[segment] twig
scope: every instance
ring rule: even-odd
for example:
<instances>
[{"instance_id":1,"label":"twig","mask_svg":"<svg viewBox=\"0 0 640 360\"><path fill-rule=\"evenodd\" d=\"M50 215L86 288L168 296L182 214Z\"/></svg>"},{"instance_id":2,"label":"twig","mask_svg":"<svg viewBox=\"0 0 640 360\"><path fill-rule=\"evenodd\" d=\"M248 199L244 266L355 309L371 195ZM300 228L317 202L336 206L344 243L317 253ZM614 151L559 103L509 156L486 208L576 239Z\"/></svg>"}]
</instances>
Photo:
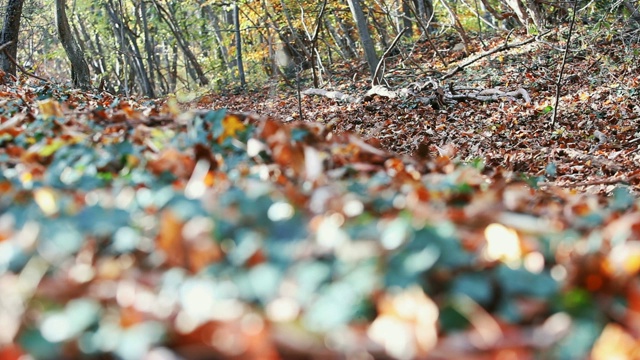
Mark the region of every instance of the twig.
<instances>
[{"instance_id":1,"label":"twig","mask_svg":"<svg viewBox=\"0 0 640 360\"><path fill-rule=\"evenodd\" d=\"M561 83L564 70L568 53L570 47L570 43L575 22L577 10L577 6L578 0L574 0L573 12L568 35L567 42L563 56L561 67L556 83L555 104L553 109L553 113L551 122L551 126L555 127L556 122L561 89Z\"/></svg>"},{"instance_id":2,"label":"twig","mask_svg":"<svg viewBox=\"0 0 640 360\"><path fill-rule=\"evenodd\" d=\"M10 41L6 43L5 43L0 46L0 50L2 50L8 59L24 74L29 76L40 80L49 83L50 81L34 74L29 72L14 59L9 53L7 49L7 48L12 42Z\"/></svg>"},{"instance_id":3,"label":"twig","mask_svg":"<svg viewBox=\"0 0 640 360\"><path fill-rule=\"evenodd\" d=\"M405 27L400 31L391 44L383 54L380 59L380 60L377 65L372 79L372 86L378 85L380 83L378 79L378 75L382 67L382 65L384 61L389 54L395 47L400 39L403 35L403 34L409 29Z\"/></svg>"},{"instance_id":4,"label":"twig","mask_svg":"<svg viewBox=\"0 0 640 360\"><path fill-rule=\"evenodd\" d=\"M0 50L3 50L7 48L7 47L13 43L12 41L9 41L5 43L1 45L0 46Z\"/></svg>"},{"instance_id":5,"label":"twig","mask_svg":"<svg viewBox=\"0 0 640 360\"><path fill-rule=\"evenodd\" d=\"M509 44L505 42L505 44L488 51L482 53L469 59L458 65L453 69L441 77L440 80L444 80L449 78L473 63L481 59L499 52L512 49L521 46L537 41L538 38L546 35L549 31L545 33L536 37L533 37L522 42Z\"/></svg>"},{"instance_id":6,"label":"twig","mask_svg":"<svg viewBox=\"0 0 640 360\"><path fill-rule=\"evenodd\" d=\"M629 141L624 144L626 146L632 145L638 142L640 142L640 138L635 138Z\"/></svg>"}]
</instances>

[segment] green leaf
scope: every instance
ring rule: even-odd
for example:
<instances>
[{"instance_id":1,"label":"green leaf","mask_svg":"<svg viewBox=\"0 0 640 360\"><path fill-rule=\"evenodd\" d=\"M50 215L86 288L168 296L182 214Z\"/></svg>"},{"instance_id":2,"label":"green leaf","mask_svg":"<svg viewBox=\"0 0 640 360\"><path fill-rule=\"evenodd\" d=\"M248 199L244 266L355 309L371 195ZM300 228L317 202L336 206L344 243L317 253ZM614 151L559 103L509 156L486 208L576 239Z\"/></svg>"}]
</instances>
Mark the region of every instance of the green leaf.
<instances>
[{"instance_id":1,"label":"green leaf","mask_svg":"<svg viewBox=\"0 0 640 360\"><path fill-rule=\"evenodd\" d=\"M637 199L630 190L628 186L617 186L612 193L613 196L610 200L610 207L614 210L625 210L631 207L635 203Z\"/></svg>"},{"instance_id":2,"label":"green leaf","mask_svg":"<svg viewBox=\"0 0 640 360\"><path fill-rule=\"evenodd\" d=\"M546 165L545 171L548 177L555 177L556 175L557 168L555 163L552 162Z\"/></svg>"},{"instance_id":3,"label":"green leaf","mask_svg":"<svg viewBox=\"0 0 640 360\"><path fill-rule=\"evenodd\" d=\"M508 296L521 295L528 295L543 298L547 298L555 294L559 288L558 283L550 276L548 272L544 271L540 273L532 273L523 268L513 269L504 265L499 265L497 272L497 277L500 284Z\"/></svg>"},{"instance_id":4,"label":"green leaf","mask_svg":"<svg viewBox=\"0 0 640 360\"><path fill-rule=\"evenodd\" d=\"M458 293L466 295L481 305L487 305L492 300L494 291L491 284L492 278L490 274L482 272L478 273L464 274L455 278L451 288L452 293Z\"/></svg>"}]
</instances>

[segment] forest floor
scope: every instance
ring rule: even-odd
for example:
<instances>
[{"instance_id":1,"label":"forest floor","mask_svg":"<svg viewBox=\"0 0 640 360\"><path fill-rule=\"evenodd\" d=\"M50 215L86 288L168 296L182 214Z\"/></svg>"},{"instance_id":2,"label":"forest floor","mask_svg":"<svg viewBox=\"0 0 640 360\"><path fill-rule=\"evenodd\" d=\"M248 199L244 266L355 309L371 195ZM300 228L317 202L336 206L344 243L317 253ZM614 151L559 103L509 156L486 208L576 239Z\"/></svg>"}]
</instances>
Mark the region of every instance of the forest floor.
<instances>
[{"instance_id":1,"label":"forest floor","mask_svg":"<svg viewBox=\"0 0 640 360\"><path fill-rule=\"evenodd\" d=\"M411 97L390 98L379 96L357 103L349 103L324 97L301 95L302 122L320 123L340 132L354 132L375 145L398 154L447 155L465 162L483 161L488 170L498 167L533 176L546 177L539 185L564 187L599 193L608 193L618 183L631 184L636 193L640 184L640 126L640 46L637 41L638 33L625 34L623 30L606 38L600 33L595 31L576 34L568 55L562 80L558 116L555 126L551 124L558 75L563 55L563 44L552 37L491 55L469 65L452 77L438 83L441 88L457 87L481 89L497 89L507 92L522 88L528 92L532 102L527 103L522 99L487 101L468 100L446 105L438 110ZM286 122L300 120L296 90L270 87L247 94L205 96L189 106L232 109L276 118ZM447 72L427 41L386 60L385 76L392 89L405 88L428 79L436 79ZM499 36L474 40L470 47L477 52L466 56L463 49L449 51L461 40L452 36L433 43L449 64L449 69L482 52L529 38L522 30L508 37L506 32ZM372 87L365 62L334 64L328 88L355 97L362 97ZM302 87L303 92L311 81L308 77Z\"/></svg>"},{"instance_id":2,"label":"forest floor","mask_svg":"<svg viewBox=\"0 0 640 360\"><path fill-rule=\"evenodd\" d=\"M87 93L50 84L2 84L0 97L0 360L21 359L26 353L37 359L424 359L636 359L640 346L640 205L639 201L640 83L638 34L621 29L580 30L572 43L564 73L557 125L550 124L557 76L563 52L556 36L567 36L564 25L539 41L492 55L470 65L445 82L437 79L468 57L460 51L447 51L444 60L452 64L446 70L426 42L389 60L384 74L391 90L410 88L421 94L391 98L375 95L361 102L338 101L321 96L303 96L299 105L295 91L271 86L249 93L206 95L182 104L170 99L127 99L106 93ZM424 103L429 74L443 93L497 88L506 93L523 88L530 98L475 101ZM363 63L337 65L330 79L335 91L361 98L371 88ZM438 49L456 49L454 37L435 42ZM489 49L503 45L505 36L483 39ZM508 43L526 41L527 35L515 31ZM479 39L471 45L482 54Z\"/></svg>"}]
</instances>

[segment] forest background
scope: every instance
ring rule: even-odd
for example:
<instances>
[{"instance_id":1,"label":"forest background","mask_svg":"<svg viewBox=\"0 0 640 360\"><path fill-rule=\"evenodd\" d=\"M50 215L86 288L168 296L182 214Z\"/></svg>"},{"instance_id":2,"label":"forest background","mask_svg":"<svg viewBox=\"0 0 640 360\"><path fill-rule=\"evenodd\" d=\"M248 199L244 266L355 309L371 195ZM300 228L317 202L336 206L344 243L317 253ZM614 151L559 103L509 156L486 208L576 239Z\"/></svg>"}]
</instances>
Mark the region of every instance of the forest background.
<instances>
[{"instance_id":1,"label":"forest background","mask_svg":"<svg viewBox=\"0 0 640 360\"><path fill-rule=\"evenodd\" d=\"M637 1L449 0L199 1L135 0L68 1L8 0L5 7L0 46L0 278L0 359L96 358L155 359L468 358L636 358L640 348L640 259L639 164L640 18Z\"/></svg>"}]
</instances>

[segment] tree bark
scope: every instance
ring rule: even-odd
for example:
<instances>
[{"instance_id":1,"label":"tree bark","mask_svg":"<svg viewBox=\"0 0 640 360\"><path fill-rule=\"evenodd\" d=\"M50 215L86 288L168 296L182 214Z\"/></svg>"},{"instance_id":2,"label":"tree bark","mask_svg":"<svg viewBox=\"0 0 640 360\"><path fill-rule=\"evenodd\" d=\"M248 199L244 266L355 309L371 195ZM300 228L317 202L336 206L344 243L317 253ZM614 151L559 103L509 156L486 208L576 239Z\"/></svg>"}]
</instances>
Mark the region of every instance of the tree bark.
<instances>
[{"instance_id":1,"label":"tree bark","mask_svg":"<svg viewBox=\"0 0 640 360\"><path fill-rule=\"evenodd\" d=\"M0 45L4 44L10 41L12 42L4 51L0 51L0 68L8 75L16 76L16 66L10 59L10 55L13 59L17 59L17 53L20 23L20 22L24 0L9 0L6 9L4 24L0 38ZM9 76L6 76L4 80L8 80ZM6 51L9 55L9 56L4 52Z\"/></svg>"},{"instance_id":2,"label":"tree bark","mask_svg":"<svg viewBox=\"0 0 640 360\"><path fill-rule=\"evenodd\" d=\"M147 61L148 77L150 85L151 92L150 97L154 97L155 89L155 74L154 70L155 64L153 57L154 53L154 48L153 43L151 39L151 33L149 30L149 25L147 19L148 15L145 1L141 1L139 10L140 12L140 16L142 19L142 23L144 35L144 46L147 57Z\"/></svg>"},{"instance_id":3,"label":"tree bark","mask_svg":"<svg viewBox=\"0 0 640 360\"><path fill-rule=\"evenodd\" d=\"M373 83L377 84L379 80L373 78L378 63L378 59L372 39L369 32L366 19L359 0L347 0L352 13L352 15L356 24L362 45L365 53L365 57L369 67Z\"/></svg>"},{"instance_id":4,"label":"tree bark","mask_svg":"<svg viewBox=\"0 0 640 360\"><path fill-rule=\"evenodd\" d=\"M81 49L72 34L66 13L65 0L56 0L56 20L58 35L64 49L71 63L72 83L74 87L80 88L86 90L91 87L90 71Z\"/></svg>"},{"instance_id":5,"label":"tree bark","mask_svg":"<svg viewBox=\"0 0 640 360\"><path fill-rule=\"evenodd\" d=\"M242 42L240 29L239 16L239 11L237 1L235 1L233 5L233 13L235 34L236 48L236 58L238 69L239 76L241 83L241 85L244 89L246 86L246 82L243 63L242 54Z\"/></svg>"},{"instance_id":6,"label":"tree bark","mask_svg":"<svg viewBox=\"0 0 640 360\"><path fill-rule=\"evenodd\" d=\"M410 6L408 2L410 0L401 0L402 2L402 13L403 17L402 18L403 26L407 29L406 36L410 37L413 36L413 25L410 19L411 15L411 13ZM399 26L398 31L400 31L401 30Z\"/></svg>"}]
</instances>

